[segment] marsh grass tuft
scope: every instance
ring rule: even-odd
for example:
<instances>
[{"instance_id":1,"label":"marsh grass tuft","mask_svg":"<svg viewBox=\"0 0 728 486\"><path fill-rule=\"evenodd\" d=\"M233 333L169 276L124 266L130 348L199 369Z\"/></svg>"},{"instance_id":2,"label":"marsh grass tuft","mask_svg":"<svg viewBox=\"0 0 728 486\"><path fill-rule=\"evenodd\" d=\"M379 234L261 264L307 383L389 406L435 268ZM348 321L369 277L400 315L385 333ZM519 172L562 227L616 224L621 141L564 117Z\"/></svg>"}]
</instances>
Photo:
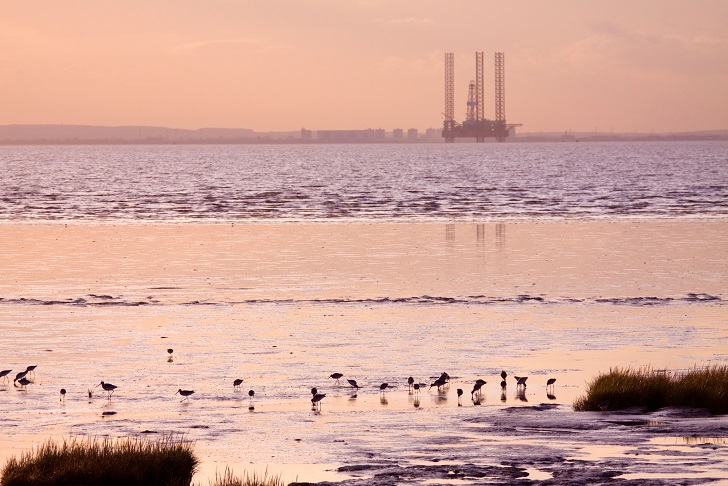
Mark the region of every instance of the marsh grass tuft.
<instances>
[{"instance_id":1,"label":"marsh grass tuft","mask_svg":"<svg viewBox=\"0 0 728 486\"><path fill-rule=\"evenodd\" d=\"M236 477L230 469L226 468L225 472L221 475L217 473L215 481L211 483L211 486L284 486L284 483L280 477L281 476L269 476L267 471L261 476L254 472L252 476L245 473L245 477Z\"/></svg>"},{"instance_id":2,"label":"marsh grass tuft","mask_svg":"<svg viewBox=\"0 0 728 486\"><path fill-rule=\"evenodd\" d=\"M728 414L728 366L712 366L704 368L695 368L683 373L669 373L656 371L649 367L637 369L629 368L610 368L609 373L601 374L589 383L586 395L577 399L574 403L574 410L582 411L617 410L632 407L641 407L651 411L666 407L683 407L706 408L713 414Z\"/></svg>"},{"instance_id":3,"label":"marsh grass tuft","mask_svg":"<svg viewBox=\"0 0 728 486\"><path fill-rule=\"evenodd\" d=\"M121 439L97 438L72 438L61 443L50 440L40 446L34 451L23 453L20 459L12 458L7 461L1 472L0 486L69 486L74 485L97 486L122 486L134 484L140 486L189 486L199 462L193 452L193 444L180 438L166 437L154 441L130 438Z\"/></svg>"}]
</instances>

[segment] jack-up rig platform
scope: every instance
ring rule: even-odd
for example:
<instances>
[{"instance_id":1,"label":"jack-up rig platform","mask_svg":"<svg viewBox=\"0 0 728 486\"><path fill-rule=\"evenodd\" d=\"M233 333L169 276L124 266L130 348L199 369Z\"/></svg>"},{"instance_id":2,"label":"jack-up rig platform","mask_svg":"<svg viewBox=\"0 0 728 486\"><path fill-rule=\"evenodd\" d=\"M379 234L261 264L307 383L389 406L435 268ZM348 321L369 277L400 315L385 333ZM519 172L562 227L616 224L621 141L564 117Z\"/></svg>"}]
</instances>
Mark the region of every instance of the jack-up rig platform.
<instances>
[{"instance_id":1,"label":"jack-up rig platform","mask_svg":"<svg viewBox=\"0 0 728 486\"><path fill-rule=\"evenodd\" d=\"M475 138L477 142L484 142L486 138L494 138L499 141L504 141L514 127L521 126L521 124L507 124L505 117L505 77L504 52L495 52L495 119L491 120L484 117L484 89L483 66L483 52L476 52L476 80L470 82L467 105L466 120L461 123L455 122L454 91L454 53L445 53L445 109L442 135L446 142L454 142L456 138Z\"/></svg>"}]
</instances>

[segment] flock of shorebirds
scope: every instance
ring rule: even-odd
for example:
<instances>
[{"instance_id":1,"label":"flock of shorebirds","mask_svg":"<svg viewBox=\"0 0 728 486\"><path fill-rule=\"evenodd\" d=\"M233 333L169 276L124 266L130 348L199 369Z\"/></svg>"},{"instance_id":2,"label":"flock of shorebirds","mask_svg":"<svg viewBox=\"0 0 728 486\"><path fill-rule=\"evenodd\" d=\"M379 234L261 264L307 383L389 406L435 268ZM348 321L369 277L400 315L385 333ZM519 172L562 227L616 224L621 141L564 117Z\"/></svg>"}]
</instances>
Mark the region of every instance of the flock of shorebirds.
<instances>
[{"instance_id":1,"label":"flock of shorebirds","mask_svg":"<svg viewBox=\"0 0 728 486\"><path fill-rule=\"evenodd\" d=\"M419 406L418 397L421 389L428 387L428 391L435 387L439 393L444 393L450 384L450 375L445 371L430 384L417 382L411 375L407 380L407 388L409 393L415 395L415 406ZM33 383L29 378L35 375L36 365L30 365L24 371L17 373L13 381L14 386L19 387L21 391L27 390L27 385ZM482 397L482 388L487 382L482 379L476 379L471 392L471 398L474 404L479 404ZM311 390L312 409L320 411L322 400L326 397L326 393L320 393L314 386ZM101 381L94 388L101 386L103 390L107 392L109 401L118 386ZM517 389L524 398L526 385L527 377L514 376ZM556 398L552 395L556 378L549 378L546 383L547 393L548 398ZM186 390L179 388L175 394L181 395L185 401L196 392L193 390ZM503 369L500 374L502 380L500 384L504 399L507 384L506 379L508 375ZM0 377L4 382L9 382L8 375L13 371L9 369L0 371ZM254 410L253 399L256 393L252 389L248 391L250 401L249 410ZM348 384L357 392L360 387L355 379L347 379ZM344 373L331 373L329 378L334 379L338 385ZM382 383L378 388L383 395L388 388L395 388L388 383ZM233 388L239 390L244 380L239 378L233 381ZM458 406L462 405L461 398L464 393L464 389L458 388L456 392L458 397ZM173 349L169 348L167 352L169 356L167 362L173 362ZM60 391L60 401L65 400L66 391L63 387ZM88 393L89 398L93 397L93 392L89 388Z\"/></svg>"}]
</instances>

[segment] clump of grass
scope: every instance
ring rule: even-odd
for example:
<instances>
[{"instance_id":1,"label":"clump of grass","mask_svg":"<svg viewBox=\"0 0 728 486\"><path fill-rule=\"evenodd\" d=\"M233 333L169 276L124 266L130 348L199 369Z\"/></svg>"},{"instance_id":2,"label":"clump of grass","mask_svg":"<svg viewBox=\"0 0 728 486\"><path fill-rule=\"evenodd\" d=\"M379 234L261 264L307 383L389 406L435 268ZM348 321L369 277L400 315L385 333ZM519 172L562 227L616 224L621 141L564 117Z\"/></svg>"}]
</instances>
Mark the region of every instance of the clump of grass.
<instances>
[{"instance_id":1,"label":"clump of grass","mask_svg":"<svg viewBox=\"0 0 728 486\"><path fill-rule=\"evenodd\" d=\"M167 437L154 441L130 438L123 439L73 438L60 443L50 440L31 452L23 453L20 459L10 458L2 469L0 486L70 486L74 485L95 486L124 486L132 484L142 486L189 486L199 462L193 452L193 444L180 438Z\"/></svg>"},{"instance_id":2,"label":"clump of grass","mask_svg":"<svg viewBox=\"0 0 728 486\"><path fill-rule=\"evenodd\" d=\"M235 476L230 469L226 468L225 472L221 475L217 474L214 482L211 483L211 486L285 486L280 476L269 476L267 471L261 476L254 472L251 477L251 475L246 474L244 478Z\"/></svg>"},{"instance_id":3,"label":"clump of grass","mask_svg":"<svg viewBox=\"0 0 728 486\"><path fill-rule=\"evenodd\" d=\"M651 411L670 406L675 407L707 408L712 414L728 414L728 366L714 366L704 368L695 368L683 373L670 373L654 371L649 367L637 369L627 368L610 368L609 373L601 374L589 383L586 395L577 399L574 403L574 410L582 411L617 410L632 407L641 407Z\"/></svg>"}]
</instances>

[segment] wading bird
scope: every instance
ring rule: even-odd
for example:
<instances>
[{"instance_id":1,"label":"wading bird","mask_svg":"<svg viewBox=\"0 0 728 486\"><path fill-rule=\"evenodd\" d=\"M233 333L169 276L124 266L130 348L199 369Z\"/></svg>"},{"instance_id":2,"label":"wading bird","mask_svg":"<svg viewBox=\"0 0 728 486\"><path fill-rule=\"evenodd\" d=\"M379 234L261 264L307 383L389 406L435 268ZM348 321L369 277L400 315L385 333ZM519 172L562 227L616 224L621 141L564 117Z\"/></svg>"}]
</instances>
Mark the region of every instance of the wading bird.
<instances>
[{"instance_id":1,"label":"wading bird","mask_svg":"<svg viewBox=\"0 0 728 486\"><path fill-rule=\"evenodd\" d=\"M108 397L110 401L111 396L117 387L117 386L114 385L109 383L104 383L106 382L102 381L96 386L102 386L103 390L107 391L109 393Z\"/></svg>"},{"instance_id":2,"label":"wading bird","mask_svg":"<svg viewBox=\"0 0 728 486\"><path fill-rule=\"evenodd\" d=\"M379 388L380 388L380 393L384 393L384 392L389 385L387 384L389 383L382 383Z\"/></svg>"},{"instance_id":3,"label":"wading bird","mask_svg":"<svg viewBox=\"0 0 728 486\"><path fill-rule=\"evenodd\" d=\"M517 387L521 387L521 386L525 388L526 386L526 379L527 381L528 377L514 377L517 381Z\"/></svg>"},{"instance_id":4,"label":"wading bird","mask_svg":"<svg viewBox=\"0 0 728 486\"><path fill-rule=\"evenodd\" d=\"M178 391L174 394L179 394L184 397L186 397L184 399L188 400L190 395L194 394L194 390L186 390L178 389Z\"/></svg>"},{"instance_id":5,"label":"wading bird","mask_svg":"<svg viewBox=\"0 0 728 486\"><path fill-rule=\"evenodd\" d=\"M27 371L24 371L17 373L15 378L14 381L15 382L20 380L21 379L25 378L28 372Z\"/></svg>"},{"instance_id":6,"label":"wading bird","mask_svg":"<svg viewBox=\"0 0 728 486\"><path fill-rule=\"evenodd\" d=\"M238 388L239 389L241 384L243 383L243 379L235 379L233 382L233 384L234 388Z\"/></svg>"},{"instance_id":7,"label":"wading bird","mask_svg":"<svg viewBox=\"0 0 728 486\"><path fill-rule=\"evenodd\" d=\"M34 371L37 367L37 365L31 365L26 367L26 372L33 375L34 377L35 373Z\"/></svg>"},{"instance_id":8,"label":"wading bird","mask_svg":"<svg viewBox=\"0 0 728 486\"><path fill-rule=\"evenodd\" d=\"M443 378L442 377L442 376L436 380L430 385L430 390L433 386L437 388L438 392L442 391L442 387L446 384L447 384L447 380Z\"/></svg>"},{"instance_id":9,"label":"wading bird","mask_svg":"<svg viewBox=\"0 0 728 486\"><path fill-rule=\"evenodd\" d=\"M553 386L556 380L556 378L549 378L547 381L547 387L549 387L553 388Z\"/></svg>"},{"instance_id":10,"label":"wading bird","mask_svg":"<svg viewBox=\"0 0 728 486\"><path fill-rule=\"evenodd\" d=\"M503 370L502 370L500 375L503 381L504 380L507 378L507 373Z\"/></svg>"},{"instance_id":11,"label":"wading bird","mask_svg":"<svg viewBox=\"0 0 728 486\"><path fill-rule=\"evenodd\" d=\"M321 394L318 393L314 394L311 400L313 408L317 409L319 412L321 409L321 403L322 399L327 395L325 394Z\"/></svg>"},{"instance_id":12,"label":"wading bird","mask_svg":"<svg viewBox=\"0 0 728 486\"><path fill-rule=\"evenodd\" d=\"M167 362L173 362L173 358L172 353L173 355L173 349L168 347L167 352L169 355Z\"/></svg>"},{"instance_id":13,"label":"wading bird","mask_svg":"<svg viewBox=\"0 0 728 486\"><path fill-rule=\"evenodd\" d=\"M16 383L20 384L20 389L25 391L26 390L27 390L26 386L32 382L26 378L24 377L16 381L18 382Z\"/></svg>"},{"instance_id":14,"label":"wading bird","mask_svg":"<svg viewBox=\"0 0 728 486\"><path fill-rule=\"evenodd\" d=\"M336 372L338 373L332 373L330 376L330 378L335 379L338 385L339 383L340 385L339 379L344 376L342 375L344 374L340 373Z\"/></svg>"},{"instance_id":15,"label":"wading bird","mask_svg":"<svg viewBox=\"0 0 728 486\"><path fill-rule=\"evenodd\" d=\"M414 379L411 375L407 380L408 385L408 389L411 391L414 383Z\"/></svg>"},{"instance_id":16,"label":"wading bird","mask_svg":"<svg viewBox=\"0 0 728 486\"><path fill-rule=\"evenodd\" d=\"M351 379L347 379L348 383L353 387L357 389L359 389L359 387L356 381L356 380Z\"/></svg>"},{"instance_id":17,"label":"wading bird","mask_svg":"<svg viewBox=\"0 0 728 486\"><path fill-rule=\"evenodd\" d=\"M461 401L461 397L463 394L463 390L458 388L457 390L458 402L458 406L462 406Z\"/></svg>"},{"instance_id":18,"label":"wading bird","mask_svg":"<svg viewBox=\"0 0 728 486\"><path fill-rule=\"evenodd\" d=\"M60 400L58 401L65 401L66 389L64 388L63 387L60 391Z\"/></svg>"},{"instance_id":19,"label":"wading bird","mask_svg":"<svg viewBox=\"0 0 728 486\"><path fill-rule=\"evenodd\" d=\"M9 381L9 379L7 375L13 370L9 369L8 370L4 370L0 371L0 377L3 378L3 381Z\"/></svg>"}]
</instances>

